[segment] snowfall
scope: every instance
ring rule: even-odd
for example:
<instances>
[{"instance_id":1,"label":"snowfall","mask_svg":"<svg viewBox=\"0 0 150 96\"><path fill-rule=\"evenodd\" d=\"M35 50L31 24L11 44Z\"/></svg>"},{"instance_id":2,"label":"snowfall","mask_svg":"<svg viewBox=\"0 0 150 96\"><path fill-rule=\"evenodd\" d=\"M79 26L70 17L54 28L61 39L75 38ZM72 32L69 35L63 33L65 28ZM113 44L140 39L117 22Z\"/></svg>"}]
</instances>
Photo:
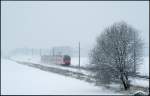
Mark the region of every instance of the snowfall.
<instances>
[{"instance_id":1,"label":"snowfall","mask_svg":"<svg viewBox=\"0 0 150 96\"><path fill-rule=\"evenodd\" d=\"M1 58L1 94L4 95L49 95L113 95L119 95L123 94L123 93L108 89L102 86L96 86L92 83L88 83L84 81L72 78L49 72L43 71L40 70L35 68L19 64L13 61L7 59ZM27 61L38 63L40 62L40 58L36 56L35 57L21 56L20 56L13 57L14 60ZM144 63L139 71L144 75L148 75L149 77L149 59L148 57L144 59ZM134 80L135 85L145 85L147 88L149 84L149 82L148 81L144 81ZM81 59L81 65L84 66L88 64L88 59L84 57L82 58ZM72 58L72 63L73 65L77 65L78 63L78 58Z\"/></svg>"}]
</instances>

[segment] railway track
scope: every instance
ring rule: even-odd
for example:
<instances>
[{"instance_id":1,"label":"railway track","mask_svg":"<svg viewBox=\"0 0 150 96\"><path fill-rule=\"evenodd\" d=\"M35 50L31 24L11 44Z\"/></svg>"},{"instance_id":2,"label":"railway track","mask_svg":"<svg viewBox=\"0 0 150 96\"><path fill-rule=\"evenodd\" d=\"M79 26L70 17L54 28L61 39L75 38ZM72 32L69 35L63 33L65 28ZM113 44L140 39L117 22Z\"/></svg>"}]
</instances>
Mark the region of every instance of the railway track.
<instances>
[{"instance_id":1,"label":"railway track","mask_svg":"<svg viewBox=\"0 0 150 96\"><path fill-rule=\"evenodd\" d=\"M89 74L85 74L80 71L79 72L70 70L67 69L70 68L76 69L79 67L74 66L76 67L69 66L71 67L65 66L61 66L62 68L59 68L51 66L46 66L42 64L40 64L34 63L21 61L11 60L20 64L21 64L32 67L39 69L43 71L51 72L66 76L71 77L78 79L83 80L90 83L94 83L96 82L93 76ZM130 90L130 93L132 93L136 91L141 90L147 93L149 93L149 88L144 87L136 86L131 85L132 92ZM116 90L110 87L108 88L115 91L116 91ZM104 84L100 84L97 86L104 86ZM84 67L83 69L79 69L82 70L86 71L88 70L84 70ZM63 67L66 69L62 69ZM59 66L58 64L57 66Z\"/></svg>"}]
</instances>

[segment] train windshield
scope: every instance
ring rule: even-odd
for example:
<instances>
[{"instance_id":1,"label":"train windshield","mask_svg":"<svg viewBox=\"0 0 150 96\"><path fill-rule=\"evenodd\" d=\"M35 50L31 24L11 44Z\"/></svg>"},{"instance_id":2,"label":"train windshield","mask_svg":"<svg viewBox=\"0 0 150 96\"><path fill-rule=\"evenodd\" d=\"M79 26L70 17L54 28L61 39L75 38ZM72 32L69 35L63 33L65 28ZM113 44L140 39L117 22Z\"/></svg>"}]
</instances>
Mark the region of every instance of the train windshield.
<instances>
[{"instance_id":1,"label":"train windshield","mask_svg":"<svg viewBox=\"0 0 150 96\"><path fill-rule=\"evenodd\" d=\"M66 55L65 54L63 59L66 60L70 60L71 59L70 56Z\"/></svg>"}]
</instances>

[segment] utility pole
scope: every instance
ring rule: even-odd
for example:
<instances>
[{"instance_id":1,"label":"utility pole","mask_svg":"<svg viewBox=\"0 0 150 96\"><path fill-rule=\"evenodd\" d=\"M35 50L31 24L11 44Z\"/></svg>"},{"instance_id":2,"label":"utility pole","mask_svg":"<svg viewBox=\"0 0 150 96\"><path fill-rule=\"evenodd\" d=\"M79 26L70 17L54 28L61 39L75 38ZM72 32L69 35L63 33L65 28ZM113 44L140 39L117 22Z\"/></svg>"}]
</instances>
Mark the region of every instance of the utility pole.
<instances>
[{"instance_id":1,"label":"utility pole","mask_svg":"<svg viewBox=\"0 0 150 96\"><path fill-rule=\"evenodd\" d=\"M80 41L79 43L79 71L80 69Z\"/></svg>"},{"instance_id":2,"label":"utility pole","mask_svg":"<svg viewBox=\"0 0 150 96\"><path fill-rule=\"evenodd\" d=\"M134 33L134 72L136 72L136 61L135 58L136 60L135 55L136 57L135 48L135 31Z\"/></svg>"},{"instance_id":3,"label":"utility pole","mask_svg":"<svg viewBox=\"0 0 150 96\"><path fill-rule=\"evenodd\" d=\"M53 51L53 57L54 55L54 48L52 49Z\"/></svg>"}]
</instances>

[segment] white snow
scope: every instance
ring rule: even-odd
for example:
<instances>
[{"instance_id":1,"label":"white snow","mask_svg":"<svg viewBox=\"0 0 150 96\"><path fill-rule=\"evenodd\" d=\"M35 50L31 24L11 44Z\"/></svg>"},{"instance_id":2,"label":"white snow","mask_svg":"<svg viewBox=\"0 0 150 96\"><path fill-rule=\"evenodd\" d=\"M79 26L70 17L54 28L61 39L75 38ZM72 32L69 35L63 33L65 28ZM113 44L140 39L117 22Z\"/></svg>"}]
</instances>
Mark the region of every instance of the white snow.
<instances>
[{"instance_id":1,"label":"white snow","mask_svg":"<svg viewBox=\"0 0 150 96\"><path fill-rule=\"evenodd\" d=\"M137 86L148 87L149 89L149 80L147 79L140 79L134 78L130 78L131 82L131 84Z\"/></svg>"},{"instance_id":2,"label":"white snow","mask_svg":"<svg viewBox=\"0 0 150 96\"><path fill-rule=\"evenodd\" d=\"M41 95L39 94L48 95L91 95L112 94L116 94L114 95L120 94L107 89L103 87L99 87L95 86L92 84L86 83L86 82L71 78L48 72L42 71L38 69L15 63L15 62L9 60L3 59L1 59L1 85L1 94L4 95L21 95L19 94L26 95Z\"/></svg>"},{"instance_id":3,"label":"white snow","mask_svg":"<svg viewBox=\"0 0 150 96\"><path fill-rule=\"evenodd\" d=\"M88 57L80 57L80 66L85 66L89 64L89 62ZM78 66L79 64L79 58L77 57L72 57L71 60L72 65L74 65Z\"/></svg>"},{"instance_id":4,"label":"white snow","mask_svg":"<svg viewBox=\"0 0 150 96\"><path fill-rule=\"evenodd\" d=\"M35 56L25 55L15 55L17 56L12 56L11 59L19 61L26 61L36 63L40 63L41 58L39 57L41 56L33 55Z\"/></svg>"},{"instance_id":5,"label":"white snow","mask_svg":"<svg viewBox=\"0 0 150 96\"><path fill-rule=\"evenodd\" d=\"M140 66L139 70L138 71L141 75L148 76L149 76L149 57L148 56L143 58L143 62Z\"/></svg>"}]
</instances>

